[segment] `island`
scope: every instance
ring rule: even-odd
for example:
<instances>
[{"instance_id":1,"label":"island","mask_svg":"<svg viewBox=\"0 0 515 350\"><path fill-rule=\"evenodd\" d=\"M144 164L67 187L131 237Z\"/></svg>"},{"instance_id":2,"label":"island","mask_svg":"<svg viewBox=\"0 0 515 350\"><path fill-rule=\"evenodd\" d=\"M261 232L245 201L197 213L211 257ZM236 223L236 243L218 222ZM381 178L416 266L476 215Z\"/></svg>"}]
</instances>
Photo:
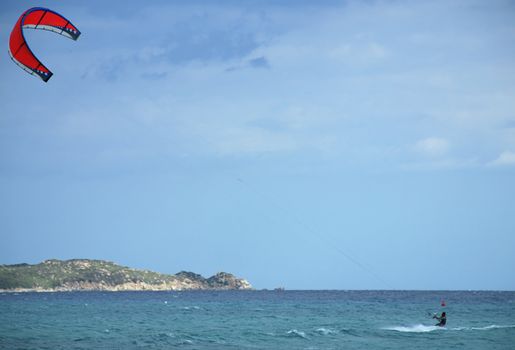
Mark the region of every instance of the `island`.
<instances>
[{"instance_id":1,"label":"island","mask_svg":"<svg viewBox=\"0 0 515 350\"><path fill-rule=\"evenodd\" d=\"M163 274L151 271L135 269L119 265L109 261L85 259L78 259L64 260L50 259L37 264L28 264L0 265L0 292L47 292L70 291L165 291L194 290L249 290L253 287L247 280L236 277L230 273L220 272L208 278L192 272L182 271L176 274Z\"/></svg>"}]
</instances>

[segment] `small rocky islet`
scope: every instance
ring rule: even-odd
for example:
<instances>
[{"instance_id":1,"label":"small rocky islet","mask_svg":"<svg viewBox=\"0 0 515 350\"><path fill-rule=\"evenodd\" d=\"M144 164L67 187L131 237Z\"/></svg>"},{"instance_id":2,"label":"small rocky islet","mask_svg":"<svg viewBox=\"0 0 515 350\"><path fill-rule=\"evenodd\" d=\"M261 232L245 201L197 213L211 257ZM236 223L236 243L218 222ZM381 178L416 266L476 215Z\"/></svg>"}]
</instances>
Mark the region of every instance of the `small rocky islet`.
<instances>
[{"instance_id":1,"label":"small rocky islet","mask_svg":"<svg viewBox=\"0 0 515 350\"><path fill-rule=\"evenodd\" d=\"M135 269L119 265L109 261L102 260L80 259L63 260L52 259L36 264L28 264L0 265L0 292L45 292L68 291L157 291L190 290L252 290L252 285L246 280L225 272L220 272L208 278L192 272L182 271L176 274L163 274L151 271Z\"/></svg>"}]
</instances>

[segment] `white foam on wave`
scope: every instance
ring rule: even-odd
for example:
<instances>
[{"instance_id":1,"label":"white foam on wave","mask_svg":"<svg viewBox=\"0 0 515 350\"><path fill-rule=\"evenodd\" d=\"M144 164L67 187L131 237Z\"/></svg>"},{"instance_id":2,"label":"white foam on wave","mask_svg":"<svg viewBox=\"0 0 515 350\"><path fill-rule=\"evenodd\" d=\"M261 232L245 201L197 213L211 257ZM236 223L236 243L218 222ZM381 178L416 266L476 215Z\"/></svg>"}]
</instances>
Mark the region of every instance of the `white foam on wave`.
<instances>
[{"instance_id":1,"label":"white foam on wave","mask_svg":"<svg viewBox=\"0 0 515 350\"><path fill-rule=\"evenodd\" d=\"M186 306L181 308L184 310L198 310L202 309L198 306Z\"/></svg>"},{"instance_id":2,"label":"white foam on wave","mask_svg":"<svg viewBox=\"0 0 515 350\"><path fill-rule=\"evenodd\" d=\"M451 328L451 330L456 331L466 331L483 330L502 329L511 328L515 328L515 325L488 325L490 326L478 327L461 327Z\"/></svg>"},{"instance_id":3,"label":"white foam on wave","mask_svg":"<svg viewBox=\"0 0 515 350\"><path fill-rule=\"evenodd\" d=\"M515 325L492 325L481 327L460 327L448 328L435 326L431 326L419 324L412 326L401 326L382 328L385 330L389 330L401 332L418 333L424 333L441 330L456 331L485 331L487 330L498 329L515 328Z\"/></svg>"},{"instance_id":4,"label":"white foam on wave","mask_svg":"<svg viewBox=\"0 0 515 350\"><path fill-rule=\"evenodd\" d=\"M400 326L383 328L383 329L401 332L418 333L425 333L440 330L444 330L447 328L442 327L425 325L421 324L417 324L419 325L407 326Z\"/></svg>"},{"instance_id":5,"label":"white foam on wave","mask_svg":"<svg viewBox=\"0 0 515 350\"><path fill-rule=\"evenodd\" d=\"M322 335L328 335L337 333L338 332L334 330L321 327L321 328L316 329L316 332Z\"/></svg>"},{"instance_id":6,"label":"white foam on wave","mask_svg":"<svg viewBox=\"0 0 515 350\"><path fill-rule=\"evenodd\" d=\"M307 339L305 332L299 331L295 329L293 329L287 332L287 334L291 336L295 336L300 337L304 339Z\"/></svg>"}]
</instances>

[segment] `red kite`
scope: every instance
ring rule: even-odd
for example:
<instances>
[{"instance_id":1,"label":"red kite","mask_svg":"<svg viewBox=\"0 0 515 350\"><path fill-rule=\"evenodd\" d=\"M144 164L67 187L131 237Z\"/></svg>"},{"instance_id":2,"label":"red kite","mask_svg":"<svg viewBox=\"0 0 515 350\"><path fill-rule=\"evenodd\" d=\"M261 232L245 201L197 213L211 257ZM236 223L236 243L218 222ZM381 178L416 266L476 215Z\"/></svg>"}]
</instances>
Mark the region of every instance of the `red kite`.
<instances>
[{"instance_id":1,"label":"red kite","mask_svg":"<svg viewBox=\"0 0 515 350\"><path fill-rule=\"evenodd\" d=\"M48 30L57 33L74 40L77 40L81 33L71 22L59 14L46 8L35 7L26 11L20 16L11 33L9 44L9 54L14 62L28 73L39 76L46 83L53 74L34 54L29 47L22 32L26 28Z\"/></svg>"}]
</instances>

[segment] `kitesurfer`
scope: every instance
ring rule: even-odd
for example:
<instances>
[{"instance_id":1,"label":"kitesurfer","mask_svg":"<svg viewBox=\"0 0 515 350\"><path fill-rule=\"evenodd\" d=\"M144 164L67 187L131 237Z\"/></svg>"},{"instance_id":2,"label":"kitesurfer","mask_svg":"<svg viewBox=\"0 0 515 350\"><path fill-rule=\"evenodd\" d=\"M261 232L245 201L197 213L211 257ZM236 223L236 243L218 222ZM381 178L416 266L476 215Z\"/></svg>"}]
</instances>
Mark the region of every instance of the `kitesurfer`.
<instances>
[{"instance_id":1,"label":"kitesurfer","mask_svg":"<svg viewBox=\"0 0 515 350\"><path fill-rule=\"evenodd\" d=\"M446 313L444 312L442 312L440 316L436 315L433 316L433 318L438 320L440 322L435 325L435 326L444 327L446 324Z\"/></svg>"}]
</instances>

